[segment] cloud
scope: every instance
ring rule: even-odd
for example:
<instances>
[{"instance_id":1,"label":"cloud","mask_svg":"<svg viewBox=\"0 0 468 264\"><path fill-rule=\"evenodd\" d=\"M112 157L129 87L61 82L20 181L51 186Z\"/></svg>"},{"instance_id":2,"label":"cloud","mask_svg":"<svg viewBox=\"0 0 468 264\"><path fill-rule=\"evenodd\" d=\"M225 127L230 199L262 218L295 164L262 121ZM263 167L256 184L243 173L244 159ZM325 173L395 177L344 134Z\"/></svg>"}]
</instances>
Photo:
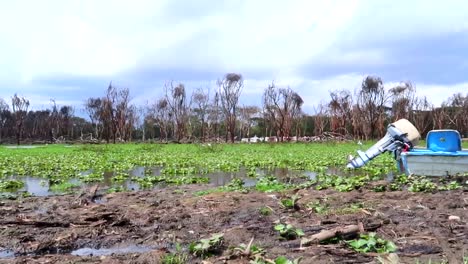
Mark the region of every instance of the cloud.
<instances>
[{"instance_id":1,"label":"cloud","mask_svg":"<svg viewBox=\"0 0 468 264\"><path fill-rule=\"evenodd\" d=\"M378 75L387 83L411 80L418 88L418 93L428 96L431 101L438 102L446 94L438 89L451 93L466 88L468 64L468 3L462 0L454 0L449 2L405 1L338 0L322 1L297 0L287 1L248 0L198 1L140 0L136 1L114 0L95 1L91 0L45 0L40 2L19 0L0 2L0 97L8 98L15 92L27 94L42 104L51 96L64 103L83 102L87 97L102 95L109 82L131 89L135 102L143 102L161 94L164 83L171 80L184 82L188 88L207 87L214 89L215 81L229 71L242 73L245 79L243 104L260 103L262 90L272 81L293 88L304 97L305 108L310 110L321 101L328 99L328 91L338 89L355 89L366 75Z\"/></svg>"}]
</instances>

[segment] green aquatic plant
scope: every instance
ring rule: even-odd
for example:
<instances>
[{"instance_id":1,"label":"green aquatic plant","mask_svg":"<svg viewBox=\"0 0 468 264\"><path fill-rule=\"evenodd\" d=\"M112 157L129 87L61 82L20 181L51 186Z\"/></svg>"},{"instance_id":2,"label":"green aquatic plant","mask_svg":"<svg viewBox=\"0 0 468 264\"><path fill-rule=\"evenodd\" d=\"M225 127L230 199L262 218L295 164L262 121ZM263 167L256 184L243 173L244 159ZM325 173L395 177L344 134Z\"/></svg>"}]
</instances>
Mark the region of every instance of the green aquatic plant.
<instances>
[{"instance_id":1,"label":"green aquatic plant","mask_svg":"<svg viewBox=\"0 0 468 264\"><path fill-rule=\"evenodd\" d=\"M124 192L125 190L125 188L121 186L116 186L118 187L112 187L107 190L106 193L113 193Z\"/></svg>"},{"instance_id":2,"label":"green aquatic plant","mask_svg":"<svg viewBox=\"0 0 468 264\"><path fill-rule=\"evenodd\" d=\"M183 251L181 246L178 242L175 247L175 252L166 254L162 256L161 263L164 264L183 264L187 263L189 256L184 252Z\"/></svg>"},{"instance_id":3,"label":"green aquatic plant","mask_svg":"<svg viewBox=\"0 0 468 264\"><path fill-rule=\"evenodd\" d=\"M265 192L269 192L285 190L288 186L287 185L280 182L279 182L277 178L273 176L267 176L259 178L255 186L255 189L259 191Z\"/></svg>"},{"instance_id":4,"label":"green aquatic plant","mask_svg":"<svg viewBox=\"0 0 468 264\"><path fill-rule=\"evenodd\" d=\"M259 212L262 216L266 216L271 215L272 211L273 212L272 208L271 208L268 206L264 206L259 208Z\"/></svg>"},{"instance_id":5,"label":"green aquatic plant","mask_svg":"<svg viewBox=\"0 0 468 264\"><path fill-rule=\"evenodd\" d=\"M303 233L302 229L296 228L290 224L278 224L274 226L274 230L278 231L281 237L288 240L294 239L304 236L304 231Z\"/></svg>"},{"instance_id":6,"label":"green aquatic plant","mask_svg":"<svg viewBox=\"0 0 468 264\"><path fill-rule=\"evenodd\" d=\"M248 191L248 189L244 187L245 182L241 179L236 178L232 180L225 186L221 187L221 190L226 191L231 191L236 192L247 193Z\"/></svg>"},{"instance_id":7,"label":"green aquatic plant","mask_svg":"<svg viewBox=\"0 0 468 264\"><path fill-rule=\"evenodd\" d=\"M299 210L298 202L301 197L299 195L295 194L290 197L286 198L280 200L280 205L287 209L292 209Z\"/></svg>"},{"instance_id":8,"label":"green aquatic plant","mask_svg":"<svg viewBox=\"0 0 468 264\"><path fill-rule=\"evenodd\" d=\"M0 191L12 191L23 188L25 183L19 180L1 180L0 183Z\"/></svg>"},{"instance_id":9,"label":"green aquatic plant","mask_svg":"<svg viewBox=\"0 0 468 264\"><path fill-rule=\"evenodd\" d=\"M274 262L276 264L299 264L302 258L301 257L291 260L290 260L287 258L283 256L279 256L281 257L276 258Z\"/></svg>"},{"instance_id":10,"label":"green aquatic plant","mask_svg":"<svg viewBox=\"0 0 468 264\"><path fill-rule=\"evenodd\" d=\"M247 176L259 178L253 189L264 192L272 192L313 187L317 189L333 188L339 191L351 191L357 189L395 169L394 162L389 155L381 155L366 166L358 170L348 171L344 168L346 163L345 157L356 150L355 144L344 143L336 144L301 143L267 144L236 144L232 145L216 144L203 146L195 144L128 144L104 145L75 145L72 149L59 145L49 145L34 149L14 149L0 148L0 178L20 180L22 176L37 177L49 182L50 185L62 184L76 178L83 182L104 183L110 185L129 180L138 182L142 188L150 188L157 184L201 184L210 182L204 175L213 172L242 172ZM269 172L281 167L290 172L297 170L296 176L286 178L277 178ZM301 177L303 170L315 173L317 177L314 181ZM134 168L145 168L142 176L131 176ZM233 191L246 191L235 185L226 187ZM267 171L266 176L261 176L262 170Z\"/></svg>"},{"instance_id":11,"label":"green aquatic plant","mask_svg":"<svg viewBox=\"0 0 468 264\"><path fill-rule=\"evenodd\" d=\"M314 212L318 214L325 214L328 212L329 208L329 207L326 203L319 201L312 201L308 203L307 203L306 207Z\"/></svg>"},{"instance_id":12,"label":"green aquatic plant","mask_svg":"<svg viewBox=\"0 0 468 264\"><path fill-rule=\"evenodd\" d=\"M198 241L194 242L189 245L189 251L195 255L203 257L211 256L211 255L216 253L220 250L223 245L224 239L224 234L222 233L217 233L210 236L212 237L209 238L201 239Z\"/></svg>"},{"instance_id":13,"label":"green aquatic plant","mask_svg":"<svg viewBox=\"0 0 468 264\"><path fill-rule=\"evenodd\" d=\"M359 238L351 241L347 241L348 246L358 252L365 253L369 252L384 253L391 253L396 251L397 247L393 242L380 238L374 233L370 233L366 234L361 234Z\"/></svg>"},{"instance_id":14,"label":"green aquatic plant","mask_svg":"<svg viewBox=\"0 0 468 264\"><path fill-rule=\"evenodd\" d=\"M421 176L414 176L408 179L408 190L412 192L429 192L433 191L437 189L437 185L433 182L425 177Z\"/></svg>"},{"instance_id":15,"label":"green aquatic plant","mask_svg":"<svg viewBox=\"0 0 468 264\"><path fill-rule=\"evenodd\" d=\"M442 191L446 191L455 190L462 188L462 185L460 184L456 181L451 181L451 182L444 184L446 185L438 186L438 190Z\"/></svg>"}]
</instances>

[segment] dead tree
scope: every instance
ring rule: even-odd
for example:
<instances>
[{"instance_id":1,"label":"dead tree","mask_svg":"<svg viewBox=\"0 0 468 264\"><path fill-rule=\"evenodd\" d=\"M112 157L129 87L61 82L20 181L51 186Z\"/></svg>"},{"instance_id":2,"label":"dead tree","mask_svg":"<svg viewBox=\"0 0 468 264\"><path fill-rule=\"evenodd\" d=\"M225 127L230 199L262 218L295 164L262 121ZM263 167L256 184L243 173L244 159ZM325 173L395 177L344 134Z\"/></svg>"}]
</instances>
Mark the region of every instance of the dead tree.
<instances>
[{"instance_id":1,"label":"dead tree","mask_svg":"<svg viewBox=\"0 0 468 264\"><path fill-rule=\"evenodd\" d=\"M27 113L30 103L25 97L20 97L16 94L13 94L15 95L11 98L12 100L12 107L15 123L16 137L17 145L20 145L21 138L23 130L24 120L27 114Z\"/></svg>"},{"instance_id":2,"label":"dead tree","mask_svg":"<svg viewBox=\"0 0 468 264\"><path fill-rule=\"evenodd\" d=\"M241 74L233 73L227 73L222 80L217 81L219 96L220 101L222 110L224 115L226 128L226 141L228 141L228 135L232 144L235 138L236 123L237 115L237 110L239 98L243 87L243 78Z\"/></svg>"},{"instance_id":3,"label":"dead tree","mask_svg":"<svg viewBox=\"0 0 468 264\"><path fill-rule=\"evenodd\" d=\"M89 119L90 117L91 124L94 128L94 131L96 139L100 138L100 130L102 129L102 125L101 118L103 110L103 102L101 98L88 98L85 103L85 109L88 114ZM91 140L92 138L92 133L91 135Z\"/></svg>"},{"instance_id":4,"label":"dead tree","mask_svg":"<svg viewBox=\"0 0 468 264\"><path fill-rule=\"evenodd\" d=\"M242 133L248 138L250 138L250 133L252 125L252 118L260 112L260 109L256 106L244 106L240 108L240 122L241 126L240 130L241 134L241 138L243 136Z\"/></svg>"},{"instance_id":5,"label":"dead tree","mask_svg":"<svg viewBox=\"0 0 468 264\"><path fill-rule=\"evenodd\" d=\"M216 91L211 104L208 107L207 128L207 133L213 135L217 141L220 137L221 118L223 113L222 112L220 105L220 97L218 92Z\"/></svg>"},{"instance_id":6,"label":"dead tree","mask_svg":"<svg viewBox=\"0 0 468 264\"><path fill-rule=\"evenodd\" d=\"M171 120L170 111L168 103L166 99L167 98L160 98L156 103L153 108L155 110L153 114L160 131L160 138L162 142L163 138L164 138L166 142L168 140L169 128L169 124Z\"/></svg>"},{"instance_id":7,"label":"dead tree","mask_svg":"<svg viewBox=\"0 0 468 264\"><path fill-rule=\"evenodd\" d=\"M189 121L189 112L190 102L187 101L186 95L185 86L181 83L174 87L173 81L165 84L165 98L168 106L171 112L172 123L174 128L173 130L175 134L177 141L179 141L186 137L187 133L187 125Z\"/></svg>"},{"instance_id":8,"label":"dead tree","mask_svg":"<svg viewBox=\"0 0 468 264\"><path fill-rule=\"evenodd\" d=\"M351 119L353 101L352 100L352 96L350 92L346 90L340 90L336 91L331 91L330 94L331 100L328 105L330 110L331 120L331 131L336 133L340 133L346 136L349 132L348 129L349 123Z\"/></svg>"},{"instance_id":9,"label":"dead tree","mask_svg":"<svg viewBox=\"0 0 468 264\"><path fill-rule=\"evenodd\" d=\"M434 107L429 103L426 97L415 97L413 107L412 113L409 120L414 124L421 134L421 135L425 135L438 121L443 121L438 118L438 112L434 111Z\"/></svg>"},{"instance_id":10,"label":"dead tree","mask_svg":"<svg viewBox=\"0 0 468 264\"><path fill-rule=\"evenodd\" d=\"M267 115L267 120L272 124L280 141L291 136L293 121L299 116L303 102L302 98L294 91L290 88L277 88L273 82L272 84L265 89L263 96L263 105Z\"/></svg>"},{"instance_id":11,"label":"dead tree","mask_svg":"<svg viewBox=\"0 0 468 264\"><path fill-rule=\"evenodd\" d=\"M134 116L136 111L132 105L130 105L130 92L128 88L122 88L124 89L119 89L117 93L117 97L115 109L116 130L118 135L121 140L128 141L130 138L135 118Z\"/></svg>"},{"instance_id":12,"label":"dead tree","mask_svg":"<svg viewBox=\"0 0 468 264\"><path fill-rule=\"evenodd\" d=\"M141 134L142 138L141 139L143 142L146 141L146 125L147 117L149 110L148 101L147 103L146 101L145 106L140 106L136 108L136 112L137 114L135 117L135 123L137 127L141 130L142 136Z\"/></svg>"},{"instance_id":13,"label":"dead tree","mask_svg":"<svg viewBox=\"0 0 468 264\"><path fill-rule=\"evenodd\" d=\"M466 97L460 93L456 93L443 103L441 107L443 110L442 112L445 116L445 120L447 120L446 126L449 128L456 129L464 136L468 134L468 93Z\"/></svg>"},{"instance_id":14,"label":"dead tree","mask_svg":"<svg viewBox=\"0 0 468 264\"><path fill-rule=\"evenodd\" d=\"M363 80L360 91L358 92L357 99L357 106L360 114L362 114L361 119L362 120L360 125L364 128L366 139L375 138L379 138L383 136L386 130L385 125L385 105L389 98L384 88L381 78L372 76L368 76Z\"/></svg>"},{"instance_id":15,"label":"dead tree","mask_svg":"<svg viewBox=\"0 0 468 264\"><path fill-rule=\"evenodd\" d=\"M389 90L392 99L391 102L392 122L403 118L411 120L411 116L413 112L413 108L416 97L415 96L415 89L411 82L404 82L394 87Z\"/></svg>"},{"instance_id":16,"label":"dead tree","mask_svg":"<svg viewBox=\"0 0 468 264\"><path fill-rule=\"evenodd\" d=\"M133 127L133 123L129 126L129 122L132 117L133 119L133 112L130 112L130 93L128 88L124 88L120 89L110 83L108 87L106 92L106 96L102 100L102 111L100 116L106 131L106 140L108 144L111 136L114 144L116 144L117 136L122 140L126 140L131 133ZM130 127L130 131L127 130Z\"/></svg>"},{"instance_id":17,"label":"dead tree","mask_svg":"<svg viewBox=\"0 0 468 264\"><path fill-rule=\"evenodd\" d=\"M2 142L3 130L8 119L9 115L9 105L5 102L3 98L0 98L0 143Z\"/></svg>"},{"instance_id":18,"label":"dead tree","mask_svg":"<svg viewBox=\"0 0 468 264\"><path fill-rule=\"evenodd\" d=\"M193 92L192 97L192 101L195 105L195 107L194 111L200 123L200 127L201 139L202 142L205 142L206 138L206 126L210 96L209 95L209 90L206 91L200 87Z\"/></svg>"},{"instance_id":19,"label":"dead tree","mask_svg":"<svg viewBox=\"0 0 468 264\"><path fill-rule=\"evenodd\" d=\"M314 111L315 113L313 117L314 125L314 135L318 136L323 134L324 133L327 126L328 120L329 119L327 115L327 107L322 103L320 103L315 109Z\"/></svg>"}]
</instances>

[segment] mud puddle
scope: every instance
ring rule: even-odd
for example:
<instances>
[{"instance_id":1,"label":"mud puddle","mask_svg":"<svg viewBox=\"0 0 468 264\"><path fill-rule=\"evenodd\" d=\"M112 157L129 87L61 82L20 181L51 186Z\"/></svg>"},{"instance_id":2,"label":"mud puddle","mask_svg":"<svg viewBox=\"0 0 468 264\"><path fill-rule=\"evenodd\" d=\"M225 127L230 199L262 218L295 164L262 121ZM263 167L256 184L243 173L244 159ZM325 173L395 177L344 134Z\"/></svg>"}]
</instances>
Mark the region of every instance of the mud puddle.
<instances>
[{"instance_id":1,"label":"mud puddle","mask_svg":"<svg viewBox=\"0 0 468 264\"><path fill-rule=\"evenodd\" d=\"M8 259L13 258L15 257L15 253L13 251L7 250L0 250L0 259Z\"/></svg>"},{"instance_id":2,"label":"mud puddle","mask_svg":"<svg viewBox=\"0 0 468 264\"><path fill-rule=\"evenodd\" d=\"M150 247L134 245L124 247L106 248L95 249L93 248L82 248L75 250L71 252L71 255L78 256L107 256L121 254L142 253L148 252L154 249L155 248Z\"/></svg>"}]
</instances>

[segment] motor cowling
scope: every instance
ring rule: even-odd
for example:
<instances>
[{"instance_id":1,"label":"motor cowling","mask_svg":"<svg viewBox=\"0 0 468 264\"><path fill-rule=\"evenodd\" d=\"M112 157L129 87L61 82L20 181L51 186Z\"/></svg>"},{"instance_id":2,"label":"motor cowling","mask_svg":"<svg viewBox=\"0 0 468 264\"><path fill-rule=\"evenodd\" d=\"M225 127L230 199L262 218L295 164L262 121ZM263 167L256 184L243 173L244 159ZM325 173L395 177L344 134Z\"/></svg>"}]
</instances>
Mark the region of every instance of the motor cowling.
<instances>
[{"instance_id":1,"label":"motor cowling","mask_svg":"<svg viewBox=\"0 0 468 264\"><path fill-rule=\"evenodd\" d=\"M358 155L357 157L351 159L348 164L346 168L358 168L363 166L371 160L377 156L387 151L391 151L395 152L400 151L403 149L411 149L418 144L420 138L420 134L416 127L412 123L405 119L401 119L397 121L388 125L386 135L370 148L366 152L361 151L357 151Z\"/></svg>"}]
</instances>

